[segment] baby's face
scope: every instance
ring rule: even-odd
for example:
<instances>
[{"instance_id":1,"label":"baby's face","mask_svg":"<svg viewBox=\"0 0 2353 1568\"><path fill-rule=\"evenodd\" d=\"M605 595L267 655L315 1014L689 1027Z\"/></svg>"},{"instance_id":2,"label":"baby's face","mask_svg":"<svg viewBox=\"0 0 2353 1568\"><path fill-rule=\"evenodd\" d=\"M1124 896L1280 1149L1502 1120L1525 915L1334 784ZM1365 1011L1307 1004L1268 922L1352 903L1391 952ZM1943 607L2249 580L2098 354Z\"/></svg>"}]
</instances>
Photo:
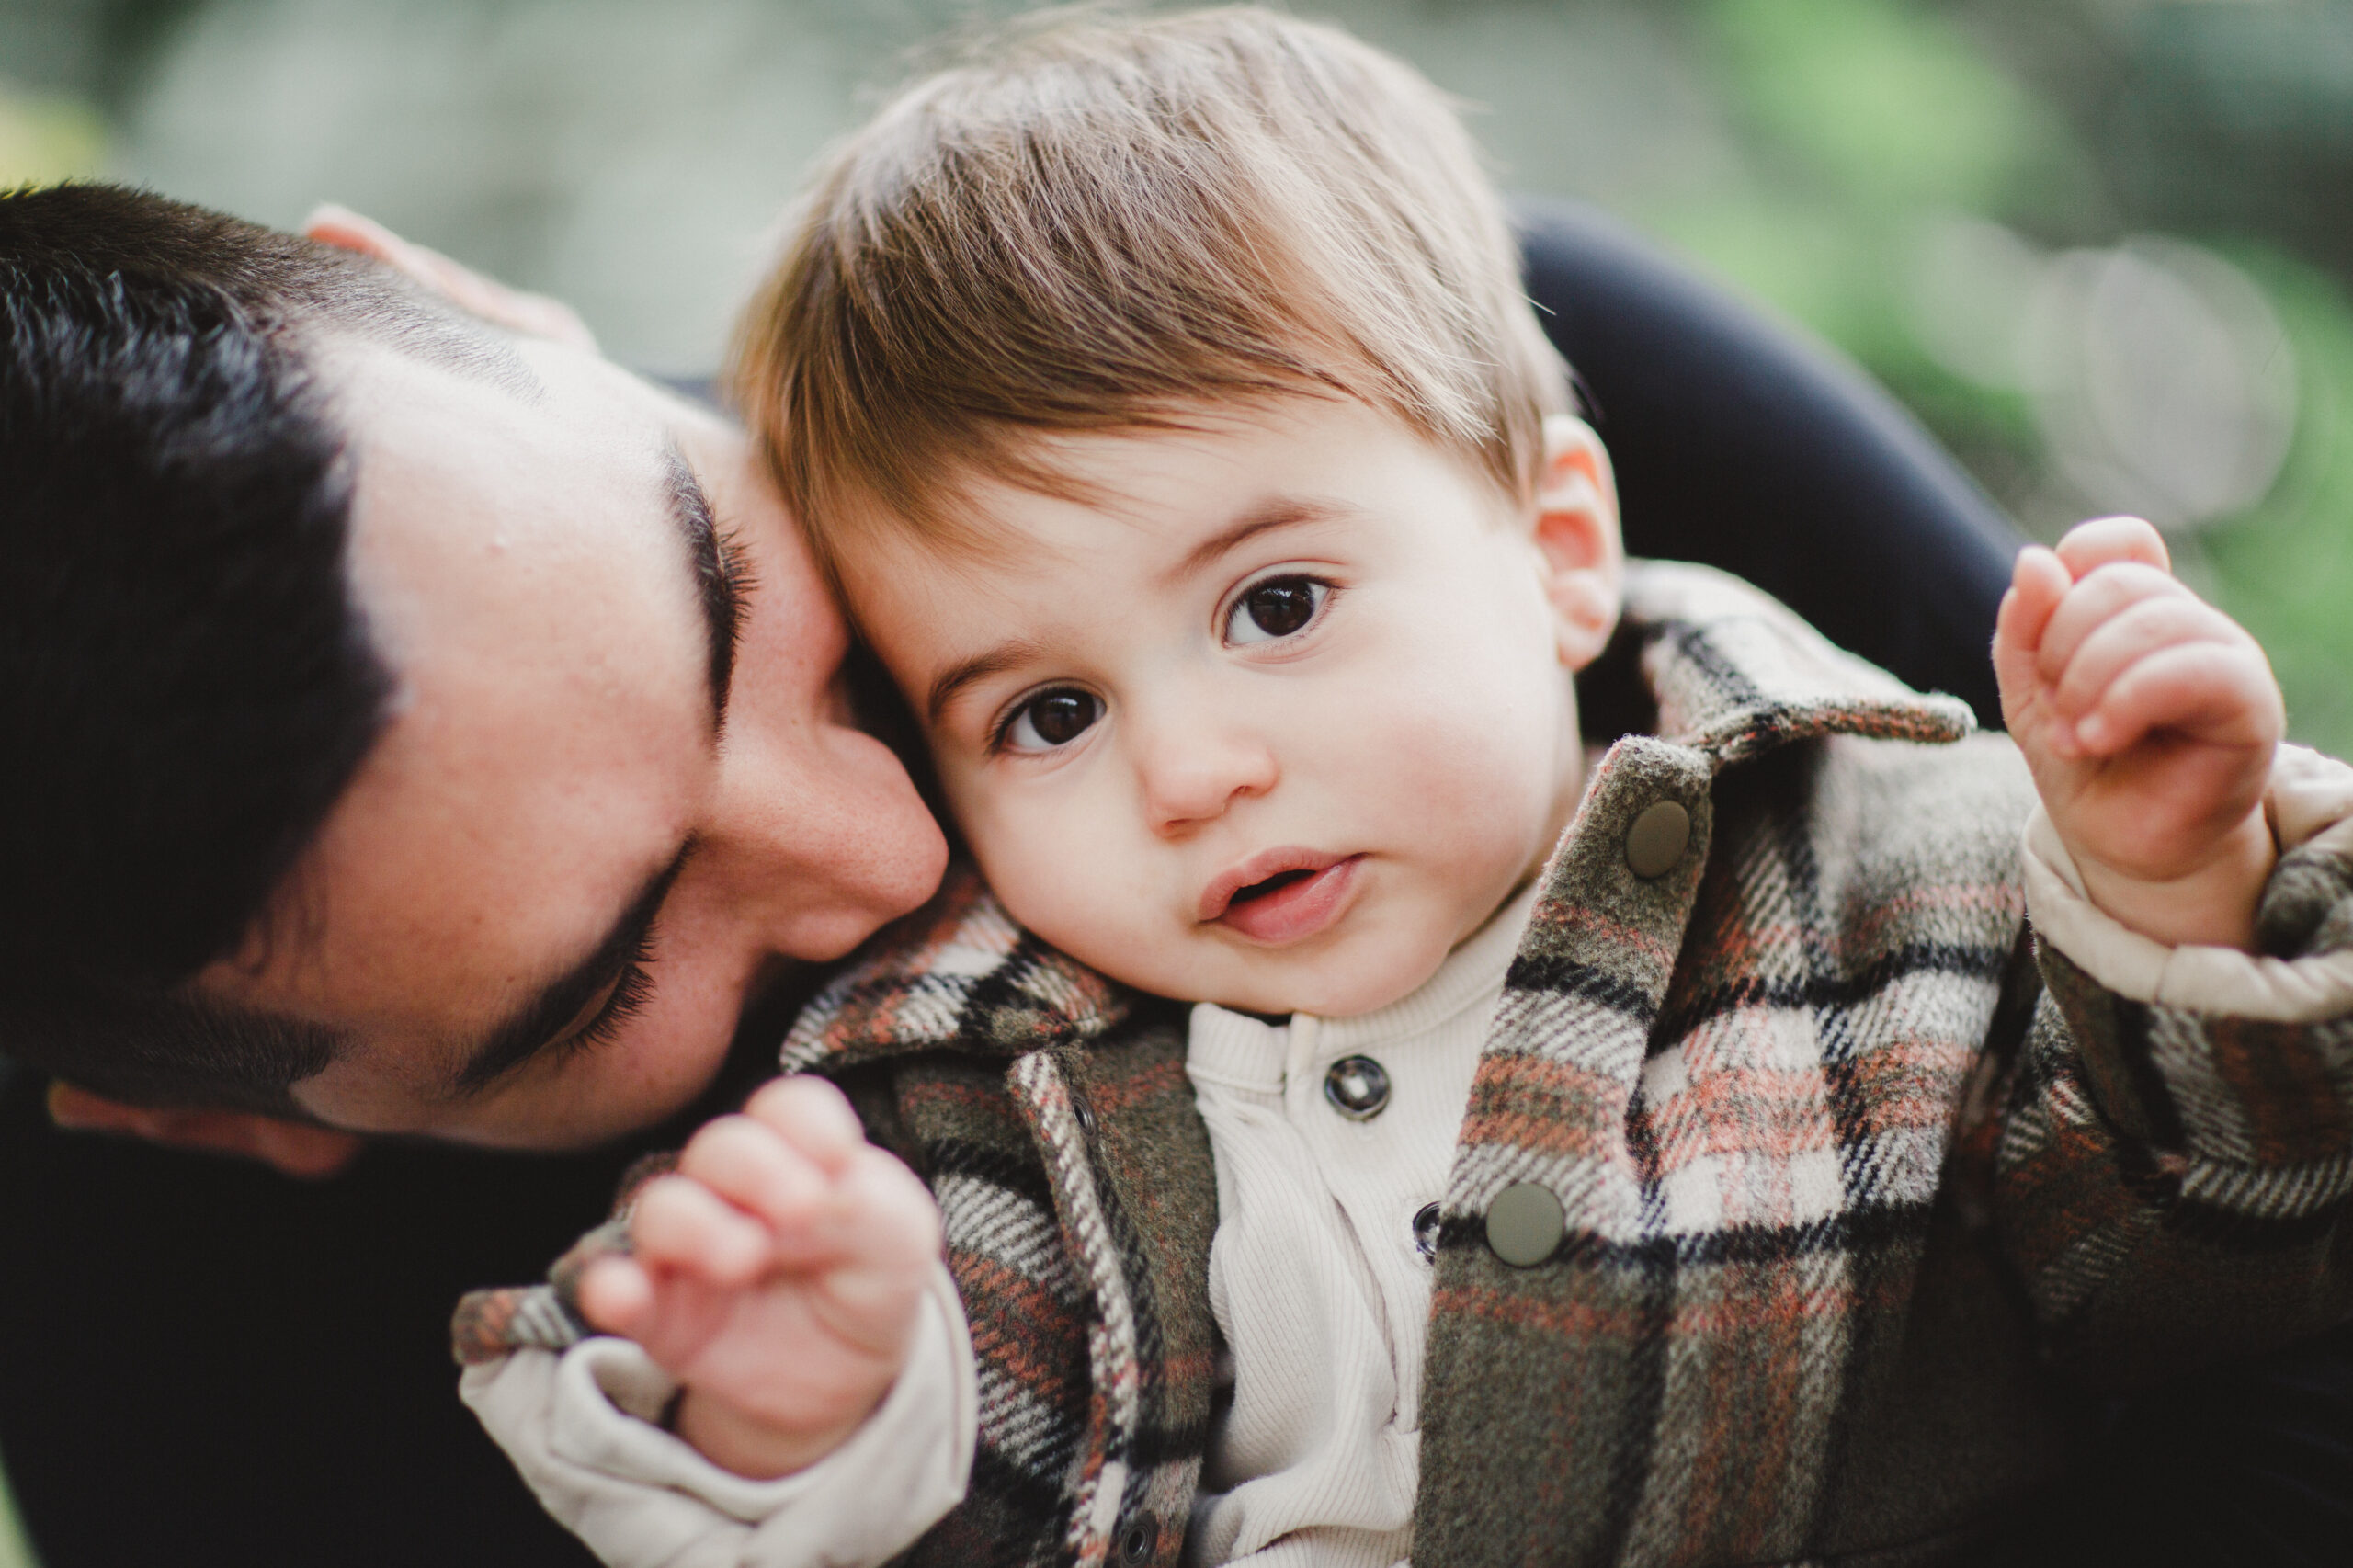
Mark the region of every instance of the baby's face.
<instances>
[{"instance_id":1,"label":"baby's face","mask_svg":"<svg viewBox=\"0 0 2353 1568\"><path fill-rule=\"evenodd\" d=\"M1571 669L1598 645L1561 611L1561 548L1540 549L1533 517L1474 470L1378 413L1350 402L1302 399L1204 414L1199 430L1056 437L1052 456L1094 493L1085 504L990 484L972 494L1001 555L944 558L907 537L858 545L842 572L855 612L927 729L946 796L990 884L1011 913L1038 935L1103 971L1150 992L1269 1012L1363 1013L1410 993L1540 864L1572 812L1582 769ZM1597 512L1609 511L1597 447L1585 467ZM1615 519L1608 515L1603 577L1615 595Z\"/></svg>"}]
</instances>

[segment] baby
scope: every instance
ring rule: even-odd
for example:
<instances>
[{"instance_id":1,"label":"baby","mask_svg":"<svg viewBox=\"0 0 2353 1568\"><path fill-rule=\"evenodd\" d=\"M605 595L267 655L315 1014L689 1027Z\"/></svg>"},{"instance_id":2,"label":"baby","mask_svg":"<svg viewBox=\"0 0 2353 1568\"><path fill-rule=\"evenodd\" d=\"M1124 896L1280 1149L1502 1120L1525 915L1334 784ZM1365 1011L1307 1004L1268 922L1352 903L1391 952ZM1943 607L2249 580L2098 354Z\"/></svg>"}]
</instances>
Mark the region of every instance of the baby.
<instances>
[{"instance_id":1,"label":"baby","mask_svg":"<svg viewBox=\"0 0 2353 1568\"><path fill-rule=\"evenodd\" d=\"M2308 1220L2343 1201L2337 1164L2352 974L2321 948L2347 905L2327 855L2280 856L2347 814L2344 775L2280 745L2281 701L2259 648L2173 579L2153 529L2109 519L2020 555L1994 648L2014 746L1836 651L1762 595L1711 572L1625 562L1608 461L1518 290L1512 243L1466 138L1437 92L1400 64L1322 27L1238 9L1137 22L1064 21L915 87L836 154L745 336L736 380L820 553L926 733L940 791L981 874L823 997L785 1048L791 1076L700 1134L622 1221L633 1250L590 1249L563 1301L625 1345L506 1304L467 1394L555 1510L612 1561L1227 1562L1772 1562L1872 1550L1949 1552L2061 1461L2046 1356L2108 1376L2323 1324L2347 1288L2316 1228L2232 1242L2183 1218ZM1579 680L1653 722L1590 757Z\"/></svg>"}]
</instances>

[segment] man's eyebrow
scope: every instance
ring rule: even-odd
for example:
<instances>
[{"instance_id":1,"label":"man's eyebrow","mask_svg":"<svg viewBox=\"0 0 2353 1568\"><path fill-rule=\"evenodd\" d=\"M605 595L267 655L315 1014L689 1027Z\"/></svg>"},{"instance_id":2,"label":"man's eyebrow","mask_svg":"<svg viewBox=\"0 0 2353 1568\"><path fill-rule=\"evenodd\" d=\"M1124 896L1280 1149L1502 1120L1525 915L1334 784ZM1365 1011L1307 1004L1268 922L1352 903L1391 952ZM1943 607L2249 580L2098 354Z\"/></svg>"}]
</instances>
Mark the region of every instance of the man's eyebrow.
<instances>
[{"instance_id":1,"label":"man's eyebrow","mask_svg":"<svg viewBox=\"0 0 2353 1568\"><path fill-rule=\"evenodd\" d=\"M574 1020L597 993L612 985L644 948L659 909L692 850L690 838L664 867L648 879L591 951L531 997L471 1052L452 1081L455 1091L460 1097L474 1095L503 1078L554 1043L557 1032Z\"/></svg>"},{"instance_id":2,"label":"man's eyebrow","mask_svg":"<svg viewBox=\"0 0 2353 1568\"><path fill-rule=\"evenodd\" d=\"M1312 497L1277 496L1252 506L1223 529L1199 544L1173 567L1161 574L1163 582L1174 582L1199 572L1252 538L1271 530L1328 520L1349 514L1355 509L1343 503Z\"/></svg>"},{"instance_id":3,"label":"man's eyebrow","mask_svg":"<svg viewBox=\"0 0 2353 1568\"><path fill-rule=\"evenodd\" d=\"M1037 658L1041 651L1040 645L1029 640L1012 640L994 646L980 653L949 666L933 680L926 695L926 722L936 728L948 706L967 687L983 678Z\"/></svg>"},{"instance_id":4,"label":"man's eyebrow","mask_svg":"<svg viewBox=\"0 0 2353 1568\"><path fill-rule=\"evenodd\" d=\"M723 727L749 576L733 540L719 530L707 494L674 441L663 449L664 488L670 516L687 545L707 634L709 652L708 682L714 729Z\"/></svg>"}]
</instances>

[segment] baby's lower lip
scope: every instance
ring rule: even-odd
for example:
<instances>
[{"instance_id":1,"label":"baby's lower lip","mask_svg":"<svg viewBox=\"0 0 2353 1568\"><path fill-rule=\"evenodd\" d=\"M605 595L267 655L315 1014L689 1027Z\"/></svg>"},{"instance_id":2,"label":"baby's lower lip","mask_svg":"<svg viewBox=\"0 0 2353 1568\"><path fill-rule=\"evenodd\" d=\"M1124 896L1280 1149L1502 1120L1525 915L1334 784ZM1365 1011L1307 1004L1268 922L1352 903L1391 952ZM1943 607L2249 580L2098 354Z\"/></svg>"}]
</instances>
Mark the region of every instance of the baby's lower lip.
<instances>
[{"instance_id":1,"label":"baby's lower lip","mask_svg":"<svg viewBox=\"0 0 2353 1568\"><path fill-rule=\"evenodd\" d=\"M1219 922L1255 941L1274 944L1291 943L1317 934L1335 924L1351 902L1362 857L1356 855L1256 897L1230 903Z\"/></svg>"}]
</instances>

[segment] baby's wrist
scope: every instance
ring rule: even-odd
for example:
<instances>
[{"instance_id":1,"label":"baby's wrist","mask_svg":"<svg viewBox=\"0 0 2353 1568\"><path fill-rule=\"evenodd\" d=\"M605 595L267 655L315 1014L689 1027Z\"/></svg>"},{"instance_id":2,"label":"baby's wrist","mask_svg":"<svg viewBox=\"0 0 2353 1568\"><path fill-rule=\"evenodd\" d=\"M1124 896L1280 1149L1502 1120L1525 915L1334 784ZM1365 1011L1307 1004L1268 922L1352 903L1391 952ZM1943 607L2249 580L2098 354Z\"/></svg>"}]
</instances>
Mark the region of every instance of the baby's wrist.
<instances>
[{"instance_id":1,"label":"baby's wrist","mask_svg":"<svg viewBox=\"0 0 2353 1568\"><path fill-rule=\"evenodd\" d=\"M2166 946L2210 946L2253 951L2256 910L2278 856L2267 819L2258 808L2234 828L2199 867L2182 875L2158 881L2121 872L2070 846L2086 892L2096 906L2128 928Z\"/></svg>"},{"instance_id":2,"label":"baby's wrist","mask_svg":"<svg viewBox=\"0 0 2353 1568\"><path fill-rule=\"evenodd\" d=\"M738 1407L698 1389L686 1389L677 1399L670 1425L674 1432L718 1467L754 1481L777 1480L806 1469L830 1456L856 1432L881 1402L881 1395L847 1417L808 1425L781 1422Z\"/></svg>"}]
</instances>

